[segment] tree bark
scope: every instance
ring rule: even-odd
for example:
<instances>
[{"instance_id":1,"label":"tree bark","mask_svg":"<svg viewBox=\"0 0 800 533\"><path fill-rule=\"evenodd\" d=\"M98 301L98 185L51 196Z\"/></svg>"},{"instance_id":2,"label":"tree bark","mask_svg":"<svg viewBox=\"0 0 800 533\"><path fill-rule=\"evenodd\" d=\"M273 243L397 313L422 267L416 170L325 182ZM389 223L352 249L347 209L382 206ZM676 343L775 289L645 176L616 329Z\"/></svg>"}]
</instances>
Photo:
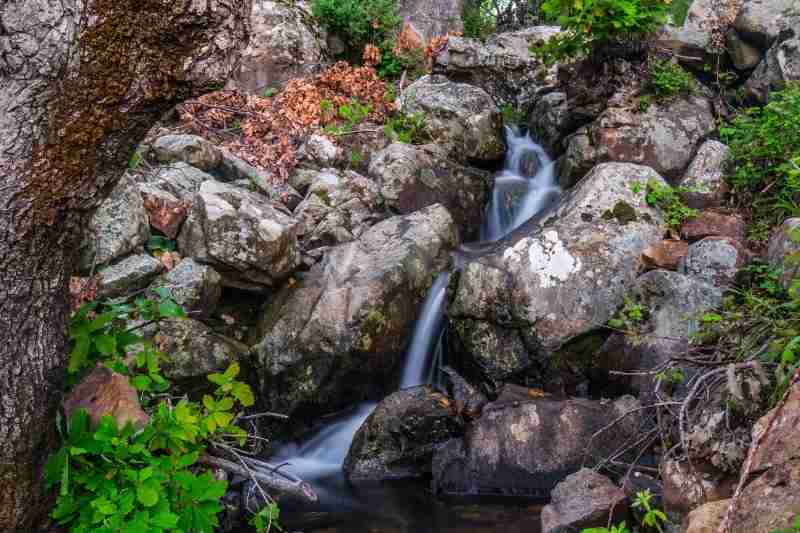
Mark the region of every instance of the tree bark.
<instances>
[{"instance_id":1,"label":"tree bark","mask_svg":"<svg viewBox=\"0 0 800 533\"><path fill-rule=\"evenodd\" d=\"M251 0L0 0L0 532L31 531L46 509L47 497L41 482L41 471L55 438L54 414L59 402L67 349L68 281L75 265L83 220L122 173L136 145L156 119L179 100L223 84L235 64L239 49L246 44Z\"/></svg>"}]
</instances>

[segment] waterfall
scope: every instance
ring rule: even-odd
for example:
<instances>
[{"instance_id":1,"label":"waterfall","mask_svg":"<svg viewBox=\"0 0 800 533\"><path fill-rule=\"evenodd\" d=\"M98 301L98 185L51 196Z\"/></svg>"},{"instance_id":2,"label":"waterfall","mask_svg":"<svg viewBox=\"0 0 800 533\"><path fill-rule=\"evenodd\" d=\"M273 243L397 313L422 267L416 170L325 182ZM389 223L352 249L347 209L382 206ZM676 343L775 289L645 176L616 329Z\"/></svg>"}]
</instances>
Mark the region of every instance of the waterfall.
<instances>
[{"instance_id":1,"label":"waterfall","mask_svg":"<svg viewBox=\"0 0 800 533\"><path fill-rule=\"evenodd\" d=\"M482 240L496 241L512 232L555 201L560 193L555 181L554 164L542 148L532 140L529 134L512 127L506 127L508 152L503 170L496 176L495 185L481 232ZM351 414L326 426L302 446L288 445L279 451L274 460L289 465L285 468L305 480L316 480L340 473L354 435L377 405L371 403L361 405ZM440 275L435 281L421 309L406 356L400 384L401 389L434 382L437 367L442 357L442 334L445 312L445 296L451 273L447 272ZM467 250L469 256L475 251Z\"/></svg>"}]
</instances>

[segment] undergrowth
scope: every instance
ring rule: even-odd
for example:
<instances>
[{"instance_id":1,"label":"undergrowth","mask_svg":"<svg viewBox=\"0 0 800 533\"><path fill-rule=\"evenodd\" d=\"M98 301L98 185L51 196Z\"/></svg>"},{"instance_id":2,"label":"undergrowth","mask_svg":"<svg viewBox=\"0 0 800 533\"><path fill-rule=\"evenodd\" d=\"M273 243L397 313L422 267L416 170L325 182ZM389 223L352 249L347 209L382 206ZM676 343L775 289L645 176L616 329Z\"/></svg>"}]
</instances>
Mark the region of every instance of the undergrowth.
<instances>
[{"instance_id":1,"label":"undergrowth","mask_svg":"<svg viewBox=\"0 0 800 533\"><path fill-rule=\"evenodd\" d=\"M691 94L695 87L695 81L692 75L684 69L676 62L669 60L657 60L650 66L647 87L650 92L658 99L666 99L681 95Z\"/></svg>"},{"instance_id":2,"label":"undergrowth","mask_svg":"<svg viewBox=\"0 0 800 533\"><path fill-rule=\"evenodd\" d=\"M646 201L650 206L660 208L664 215L665 221L672 230L679 230L684 221L697 215L697 210L689 207L683 202L681 194L690 191L685 188L675 188L669 185L663 185L654 181L647 183Z\"/></svg>"},{"instance_id":3,"label":"undergrowth","mask_svg":"<svg viewBox=\"0 0 800 533\"><path fill-rule=\"evenodd\" d=\"M497 31L497 24L496 17L492 0L468 0L464 5L462 16L465 37L485 40Z\"/></svg>"}]
</instances>

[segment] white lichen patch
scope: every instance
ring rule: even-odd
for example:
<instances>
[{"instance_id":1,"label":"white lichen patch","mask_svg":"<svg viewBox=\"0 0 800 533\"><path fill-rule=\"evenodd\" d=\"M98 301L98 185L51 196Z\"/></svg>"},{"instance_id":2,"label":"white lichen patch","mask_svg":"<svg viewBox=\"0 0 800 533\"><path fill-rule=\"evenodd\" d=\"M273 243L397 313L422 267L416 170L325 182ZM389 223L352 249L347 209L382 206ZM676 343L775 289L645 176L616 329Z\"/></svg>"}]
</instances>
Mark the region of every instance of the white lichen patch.
<instances>
[{"instance_id":1,"label":"white lichen patch","mask_svg":"<svg viewBox=\"0 0 800 533\"><path fill-rule=\"evenodd\" d=\"M555 287L560 283L568 280L572 274L579 272L582 266L580 259L572 256L559 237L557 231L553 230L543 232L541 240L532 240L528 253L531 271L539 277L539 285L543 288Z\"/></svg>"},{"instance_id":2,"label":"white lichen patch","mask_svg":"<svg viewBox=\"0 0 800 533\"><path fill-rule=\"evenodd\" d=\"M539 427L540 421L535 404L525 407L526 419L522 419L517 423L511 424L509 429L512 437L519 443L526 443L530 441L531 437L531 431L536 429Z\"/></svg>"}]
</instances>

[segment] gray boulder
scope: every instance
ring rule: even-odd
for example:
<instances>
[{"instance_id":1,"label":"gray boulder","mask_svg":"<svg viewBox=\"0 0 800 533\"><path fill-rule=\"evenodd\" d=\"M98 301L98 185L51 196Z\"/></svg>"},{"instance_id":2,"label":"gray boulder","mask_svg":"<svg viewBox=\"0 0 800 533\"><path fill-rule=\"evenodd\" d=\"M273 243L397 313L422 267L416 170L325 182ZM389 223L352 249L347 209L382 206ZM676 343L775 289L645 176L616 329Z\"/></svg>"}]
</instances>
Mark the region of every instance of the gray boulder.
<instances>
[{"instance_id":1,"label":"gray boulder","mask_svg":"<svg viewBox=\"0 0 800 533\"><path fill-rule=\"evenodd\" d=\"M741 37L763 50L767 49L774 43L782 29L786 28L789 22L788 12L796 5L795 0L744 0L734 22L734 27Z\"/></svg>"},{"instance_id":2,"label":"gray boulder","mask_svg":"<svg viewBox=\"0 0 800 533\"><path fill-rule=\"evenodd\" d=\"M735 30L731 29L726 34L726 42L729 54L735 68L741 71L746 71L754 68L762 61L762 51L757 47L743 40Z\"/></svg>"},{"instance_id":3,"label":"gray boulder","mask_svg":"<svg viewBox=\"0 0 800 533\"><path fill-rule=\"evenodd\" d=\"M566 154L559 160L560 182L565 188L573 185L598 163L609 161L626 162L649 166L669 180L679 180L694 157L698 144L717 128L711 103L708 99L698 96L685 96L662 102L654 102L645 112L641 112L631 104L623 104L609 107L591 124L580 129L567 140Z\"/></svg>"},{"instance_id":4,"label":"gray boulder","mask_svg":"<svg viewBox=\"0 0 800 533\"><path fill-rule=\"evenodd\" d=\"M608 523L617 524L627 516L626 493L606 477L588 468L584 468L561 481L551 493L550 503L542 509L542 533L567 533L593 527L605 527Z\"/></svg>"},{"instance_id":5,"label":"gray boulder","mask_svg":"<svg viewBox=\"0 0 800 533\"><path fill-rule=\"evenodd\" d=\"M292 78L309 76L317 73L324 67L327 60L327 47L325 37L320 31L320 26L302 5L278 0L254 0L250 17L251 37L247 47L242 52L238 67L229 82L227 88L262 95L266 89L281 89Z\"/></svg>"},{"instance_id":6,"label":"gray boulder","mask_svg":"<svg viewBox=\"0 0 800 533\"><path fill-rule=\"evenodd\" d=\"M763 103L769 101L770 92L782 90L790 83L800 81L800 28L800 15L793 20L797 20L797 28L782 32L776 42L768 51L764 59L759 65L748 80L745 86L747 94Z\"/></svg>"},{"instance_id":7,"label":"gray boulder","mask_svg":"<svg viewBox=\"0 0 800 533\"><path fill-rule=\"evenodd\" d=\"M387 207L396 212L406 214L437 203L444 205L450 212L464 235L468 236L480 227L484 207L488 201L492 181L489 173L459 164L448 159L447 153L436 145L416 146L400 143L395 143L372 156L369 173L379 183L381 195Z\"/></svg>"},{"instance_id":8,"label":"gray boulder","mask_svg":"<svg viewBox=\"0 0 800 533\"><path fill-rule=\"evenodd\" d=\"M772 266L783 270L782 280L784 286L788 289L794 279L800 277L800 218L791 218L784 221L782 225L777 229L770 240L767 255L767 259Z\"/></svg>"},{"instance_id":9,"label":"gray boulder","mask_svg":"<svg viewBox=\"0 0 800 533\"><path fill-rule=\"evenodd\" d=\"M661 45L669 47L680 57L682 62L688 66L694 68L702 67L706 59L713 57L713 50L716 44L714 39L717 32L727 24L723 19L724 14L715 0L693 0L690 5L685 21L681 27L665 26L659 34L658 39Z\"/></svg>"},{"instance_id":10,"label":"gray boulder","mask_svg":"<svg viewBox=\"0 0 800 533\"><path fill-rule=\"evenodd\" d=\"M502 133L502 119L499 109L490 95L480 88L470 85L451 81L442 76L434 75L421 78L406 88L399 99L399 106L402 111L410 114L421 113L425 116L427 132L435 142L447 147L452 156L460 160L470 160L491 161L501 159L505 151L505 144Z\"/></svg>"},{"instance_id":11,"label":"gray boulder","mask_svg":"<svg viewBox=\"0 0 800 533\"><path fill-rule=\"evenodd\" d=\"M163 264L157 259L149 255L144 255L131 256L101 270L98 275L98 298L113 298L133 293L144 288L164 270Z\"/></svg>"},{"instance_id":12,"label":"gray boulder","mask_svg":"<svg viewBox=\"0 0 800 533\"><path fill-rule=\"evenodd\" d=\"M280 280L289 276L299 263L299 252L297 240L299 222L286 213L282 207L271 202L261 195L226 184L208 181L202 184L188 218L184 224L178 239L179 250L184 257L191 257L202 263L211 264L222 276L224 285L246 289L257 289L261 286L273 286Z\"/></svg>"},{"instance_id":13,"label":"gray boulder","mask_svg":"<svg viewBox=\"0 0 800 533\"><path fill-rule=\"evenodd\" d=\"M453 287L455 293L449 311L454 331L469 360L480 361L488 357L497 358L494 368L502 368L509 364L502 360L510 357L511 369L520 370L532 360L557 351L565 344L604 325L616 311L643 264L642 254L648 247L661 241L664 229L661 212L646 204L643 191L636 193L631 189L634 182L665 182L653 169L630 164L610 163L597 166L571 193L556 211L537 224L530 223L499 244L496 251L466 265Z\"/></svg>"},{"instance_id":14,"label":"gray boulder","mask_svg":"<svg viewBox=\"0 0 800 533\"><path fill-rule=\"evenodd\" d=\"M480 418L468 426L463 440L450 441L435 452L433 463L434 490L447 494L490 495L506 495L547 497L550 490L567 476L584 467L590 468L639 431L638 401L628 395L613 402L576 399L562 400L543 399L505 404L496 402L485 407ZM611 431L605 431L597 437L592 436L621 416L622 421Z\"/></svg>"},{"instance_id":15,"label":"gray boulder","mask_svg":"<svg viewBox=\"0 0 800 533\"><path fill-rule=\"evenodd\" d=\"M163 287L169 290L174 300L183 307L187 313L191 313L195 316L208 316L215 310L222 294L222 277L211 266L198 263L194 258L185 258L160 280L154 284L152 288Z\"/></svg>"},{"instance_id":16,"label":"gray boulder","mask_svg":"<svg viewBox=\"0 0 800 533\"><path fill-rule=\"evenodd\" d=\"M290 414L302 407L314 407L316 414L334 411L350 400L361 398L368 389L390 381L403 354L421 304L436 275L449 266L449 253L459 242L458 233L452 218L444 207L436 205L406 216L393 217L370 228L357 241L334 247L296 286L282 290L271 300L259 322L260 341L255 348L260 394L266 405L275 411Z\"/></svg>"},{"instance_id":17,"label":"gray boulder","mask_svg":"<svg viewBox=\"0 0 800 533\"><path fill-rule=\"evenodd\" d=\"M530 47L540 44L561 33L559 28L550 26L538 26L519 31L494 35L485 44L482 40L460 37L450 37L445 47L434 59L434 73L442 74L455 81L480 87L486 91L500 104L528 111L542 95L557 88L557 66L547 66L530 52Z\"/></svg>"},{"instance_id":18,"label":"gray boulder","mask_svg":"<svg viewBox=\"0 0 800 533\"><path fill-rule=\"evenodd\" d=\"M530 115L529 126L533 136L552 156L557 156L563 153L565 148L563 143L566 137L576 129L579 125L574 124L569 113L568 107L567 94L563 92L558 91L546 94L537 100Z\"/></svg>"},{"instance_id":19,"label":"gray boulder","mask_svg":"<svg viewBox=\"0 0 800 533\"><path fill-rule=\"evenodd\" d=\"M745 248L738 242L730 238L720 237L708 237L690 246L687 255L680 261L679 272L688 276L720 288L726 289L732 286L739 270L745 266L748 261L748 254Z\"/></svg>"},{"instance_id":20,"label":"gray boulder","mask_svg":"<svg viewBox=\"0 0 800 533\"><path fill-rule=\"evenodd\" d=\"M122 177L109 194L92 215L85 230L80 252L80 270L86 272L90 271L96 266L105 265L140 248L148 241L150 234L148 215L144 207L137 185L127 173Z\"/></svg>"},{"instance_id":21,"label":"gray boulder","mask_svg":"<svg viewBox=\"0 0 800 533\"><path fill-rule=\"evenodd\" d=\"M463 433L463 426L455 411L454 404L446 396L426 386L421 386L399 391L389 396L380 403L356 433L344 463L344 469L347 479L352 482L374 482L392 479L419 477L430 472L432 458L435 449L438 445Z\"/></svg>"},{"instance_id":22,"label":"gray boulder","mask_svg":"<svg viewBox=\"0 0 800 533\"><path fill-rule=\"evenodd\" d=\"M700 209L722 206L729 189L725 180L726 170L725 166L730 155L730 149L725 145L717 141L709 140L702 144L679 184L682 187L690 191L682 194L684 202L690 207Z\"/></svg>"},{"instance_id":23,"label":"gray boulder","mask_svg":"<svg viewBox=\"0 0 800 533\"><path fill-rule=\"evenodd\" d=\"M194 135L174 134L160 137L152 144L152 150L157 160L161 163L169 163L182 162L204 171L210 171L216 169L221 161L221 153L215 145L201 137Z\"/></svg>"}]
</instances>

